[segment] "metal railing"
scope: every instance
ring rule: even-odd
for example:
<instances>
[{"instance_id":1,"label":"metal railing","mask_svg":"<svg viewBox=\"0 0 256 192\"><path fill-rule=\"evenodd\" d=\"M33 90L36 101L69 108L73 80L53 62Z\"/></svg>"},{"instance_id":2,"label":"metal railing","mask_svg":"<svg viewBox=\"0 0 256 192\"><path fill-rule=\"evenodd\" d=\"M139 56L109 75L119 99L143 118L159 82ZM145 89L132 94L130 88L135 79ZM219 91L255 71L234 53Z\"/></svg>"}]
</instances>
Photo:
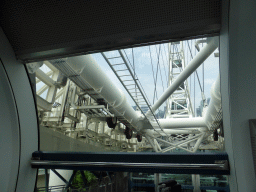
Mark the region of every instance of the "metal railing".
<instances>
[{"instance_id":1,"label":"metal railing","mask_svg":"<svg viewBox=\"0 0 256 192\"><path fill-rule=\"evenodd\" d=\"M205 174L228 175L230 174L228 160L228 155L225 153L218 153L210 154L212 153L176 154L171 153L161 154L157 153L153 155L150 153L105 153L86 153L64 152L45 152L39 151L33 153L31 163L32 168L57 169L81 170L108 171L131 172L147 172L160 173L164 172L169 173L194 174Z\"/></svg>"}]
</instances>

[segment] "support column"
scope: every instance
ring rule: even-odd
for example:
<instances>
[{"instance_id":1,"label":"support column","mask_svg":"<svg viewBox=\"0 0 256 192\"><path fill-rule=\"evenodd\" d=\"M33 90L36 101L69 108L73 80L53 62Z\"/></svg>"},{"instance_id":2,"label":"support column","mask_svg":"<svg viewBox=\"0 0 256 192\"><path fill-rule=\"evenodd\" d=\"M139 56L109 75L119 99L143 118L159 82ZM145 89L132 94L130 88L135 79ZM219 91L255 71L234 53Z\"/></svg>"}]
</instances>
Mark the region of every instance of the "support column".
<instances>
[{"instance_id":1,"label":"support column","mask_svg":"<svg viewBox=\"0 0 256 192\"><path fill-rule=\"evenodd\" d=\"M45 184L46 192L50 191L49 190L49 174L47 169L45 169Z\"/></svg>"},{"instance_id":2,"label":"support column","mask_svg":"<svg viewBox=\"0 0 256 192\"><path fill-rule=\"evenodd\" d=\"M158 184L160 183L159 178L159 173L154 173L154 180L155 188L155 192L159 192L159 189Z\"/></svg>"},{"instance_id":3,"label":"support column","mask_svg":"<svg viewBox=\"0 0 256 192\"><path fill-rule=\"evenodd\" d=\"M200 175L196 174L192 174L191 177L192 175L192 184L194 187L194 188L193 192L201 192L200 187Z\"/></svg>"},{"instance_id":4,"label":"support column","mask_svg":"<svg viewBox=\"0 0 256 192\"><path fill-rule=\"evenodd\" d=\"M147 139L154 150L156 152L158 152L158 150L156 146L148 135L145 135L146 139Z\"/></svg>"}]
</instances>

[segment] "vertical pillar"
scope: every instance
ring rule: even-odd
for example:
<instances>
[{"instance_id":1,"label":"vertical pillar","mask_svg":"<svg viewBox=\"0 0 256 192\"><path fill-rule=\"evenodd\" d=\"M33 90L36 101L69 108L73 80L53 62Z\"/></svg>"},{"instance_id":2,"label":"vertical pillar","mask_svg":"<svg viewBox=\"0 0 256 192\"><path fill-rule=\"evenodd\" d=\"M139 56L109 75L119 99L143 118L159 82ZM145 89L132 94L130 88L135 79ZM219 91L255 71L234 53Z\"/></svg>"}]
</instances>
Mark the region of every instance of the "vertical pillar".
<instances>
[{"instance_id":1,"label":"vertical pillar","mask_svg":"<svg viewBox=\"0 0 256 192\"><path fill-rule=\"evenodd\" d=\"M200 175L196 174L192 174L192 184L194 187L194 188L193 192L201 192L200 187Z\"/></svg>"},{"instance_id":2,"label":"vertical pillar","mask_svg":"<svg viewBox=\"0 0 256 192\"><path fill-rule=\"evenodd\" d=\"M155 192L159 192L158 183L159 185L159 173L154 173L154 180L155 188Z\"/></svg>"},{"instance_id":3,"label":"vertical pillar","mask_svg":"<svg viewBox=\"0 0 256 192\"><path fill-rule=\"evenodd\" d=\"M45 186L46 190L44 191L48 192L49 190L49 176L48 171L49 170L45 169Z\"/></svg>"}]
</instances>

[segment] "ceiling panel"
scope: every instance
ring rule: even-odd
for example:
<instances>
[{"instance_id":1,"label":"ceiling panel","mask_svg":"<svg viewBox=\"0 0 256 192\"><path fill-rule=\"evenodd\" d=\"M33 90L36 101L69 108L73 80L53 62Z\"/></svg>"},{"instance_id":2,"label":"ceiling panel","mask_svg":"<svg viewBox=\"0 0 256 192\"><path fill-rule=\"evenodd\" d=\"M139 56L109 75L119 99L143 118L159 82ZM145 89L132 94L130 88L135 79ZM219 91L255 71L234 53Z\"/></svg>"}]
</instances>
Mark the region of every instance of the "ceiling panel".
<instances>
[{"instance_id":1,"label":"ceiling panel","mask_svg":"<svg viewBox=\"0 0 256 192\"><path fill-rule=\"evenodd\" d=\"M50 1L21 1L7 0L2 3L0 10L0 24L13 47L18 59L26 61L39 60L56 57L62 57L68 55L96 52L124 47L139 46L164 40L175 40L197 36L218 34L220 30L220 0L159 0L155 1L141 0L132 1L122 0L102 0Z\"/></svg>"}]
</instances>

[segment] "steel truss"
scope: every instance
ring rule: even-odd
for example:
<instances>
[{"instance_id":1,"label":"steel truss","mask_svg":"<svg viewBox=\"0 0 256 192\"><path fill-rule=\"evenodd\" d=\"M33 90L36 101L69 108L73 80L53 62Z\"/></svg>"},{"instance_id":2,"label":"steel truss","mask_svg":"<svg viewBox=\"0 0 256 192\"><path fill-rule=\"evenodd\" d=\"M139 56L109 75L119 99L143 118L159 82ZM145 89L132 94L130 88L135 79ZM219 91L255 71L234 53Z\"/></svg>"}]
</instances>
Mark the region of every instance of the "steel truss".
<instances>
[{"instance_id":1,"label":"steel truss","mask_svg":"<svg viewBox=\"0 0 256 192\"><path fill-rule=\"evenodd\" d=\"M190 92L187 79L171 94L167 101L167 104L165 116L167 119L174 118L185 118L184 122L186 118L193 118L194 114L193 110L190 96ZM176 149L183 150L189 152L196 152L202 140L206 134L205 133L189 134L178 134L178 129L176 134L172 134L168 137L161 138L155 137L155 142L159 147L158 152L168 152L172 151ZM183 46L183 42L181 40L180 42L170 43L168 44L169 56L169 74L168 85L171 86L176 80L178 76L182 73L186 66ZM165 148L161 149L160 145Z\"/></svg>"},{"instance_id":2,"label":"steel truss","mask_svg":"<svg viewBox=\"0 0 256 192\"><path fill-rule=\"evenodd\" d=\"M106 119L109 118L114 117L113 112L114 108L110 111L111 106L107 103L101 100L100 99L99 93L92 88L83 89L71 81L72 77L68 77L66 84L61 86L57 82L60 71L53 66L49 61L44 62L49 71L45 73L39 68L43 65L35 69L36 77L37 77L36 82L38 85L41 81L45 84L37 91L37 104L40 124L43 126L49 127L71 137L79 139L86 143L96 142L100 144L107 150L111 147L111 150L122 151L128 151L126 150L134 151L134 146L138 144L138 145L138 149L146 145L144 139L139 145L136 138L133 138L128 141L123 134L125 126L119 122L115 130L111 131L106 124ZM125 123L125 119L119 118Z\"/></svg>"},{"instance_id":3,"label":"steel truss","mask_svg":"<svg viewBox=\"0 0 256 192\"><path fill-rule=\"evenodd\" d=\"M196 152L202 141L210 135L216 128L215 124L210 121L202 127L193 127L193 129L187 126L183 128L162 128L162 122L155 118L154 112L167 99L166 119L176 119L184 121L191 119L194 114L191 103L189 89L187 79L196 69L217 47L214 43L214 40L209 40L209 45L205 46L191 62L187 66L185 63L183 46L182 42L174 43L169 43L169 87L153 106L150 105L145 94L137 80L138 77L133 73L121 50L117 51L118 55L114 57L110 57L105 53L101 53L127 91L141 113L141 117L132 111L128 114L122 105L117 104L115 100L110 101L108 95L104 94L104 87L96 88L84 79L84 65L78 64L82 67L75 68L79 65L69 63L73 60L62 59L53 60L49 62L45 60L44 64L49 68L47 72L41 70L42 63L27 64L31 73L35 73L37 78L35 83L44 83L37 91L37 103L39 114L39 118L41 125L50 127L72 137L82 139L86 142L92 141L101 143L105 147L109 146L114 147L119 151L125 150L136 151L146 149L150 146L154 151L163 153L172 151L176 149L181 149L190 152ZM138 142L135 135L128 141L123 134L126 126L143 137L142 142ZM117 118L117 125L115 130L108 129L106 123L107 118ZM149 110L145 114L142 109L145 105ZM218 114L218 122L221 122L222 117ZM117 59L121 60L119 63L113 62ZM150 132L149 127L155 132ZM74 60L74 61L79 62L81 60Z\"/></svg>"},{"instance_id":4,"label":"steel truss","mask_svg":"<svg viewBox=\"0 0 256 192\"><path fill-rule=\"evenodd\" d=\"M179 119L184 121L195 116L193 111L187 79L216 48L217 46L212 42L214 41L208 39L203 42L207 42L207 48L205 47L193 58L188 65L185 64L185 60L183 46L183 42L169 43L169 86L156 103L152 107L151 111L155 111L167 100L166 118L170 120L171 125L171 119ZM200 129L200 125L198 128L199 132L195 133L179 133L182 131L192 129L188 127L178 128L172 127L172 134L168 137L160 136L156 134L152 134L147 137L151 145L156 145L153 147L156 152L167 152L172 151L176 149L180 149L189 152L196 152L203 141L211 135L212 135L210 130L214 129L216 133L216 128L215 124L212 129L212 126L216 119L220 118L218 114L215 118L213 114L207 113L207 119L210 115L210 121L211 123L206 126L205 125L206 129ZM207 111L213 111L211 112L216 113L211 105L211 108ZM220 103L214 106L218 110ZM147 113L148 115L152 112L148 111ZM219 92L219 90L217 89L214 91Z\"/></svg>"}]
</instances>

